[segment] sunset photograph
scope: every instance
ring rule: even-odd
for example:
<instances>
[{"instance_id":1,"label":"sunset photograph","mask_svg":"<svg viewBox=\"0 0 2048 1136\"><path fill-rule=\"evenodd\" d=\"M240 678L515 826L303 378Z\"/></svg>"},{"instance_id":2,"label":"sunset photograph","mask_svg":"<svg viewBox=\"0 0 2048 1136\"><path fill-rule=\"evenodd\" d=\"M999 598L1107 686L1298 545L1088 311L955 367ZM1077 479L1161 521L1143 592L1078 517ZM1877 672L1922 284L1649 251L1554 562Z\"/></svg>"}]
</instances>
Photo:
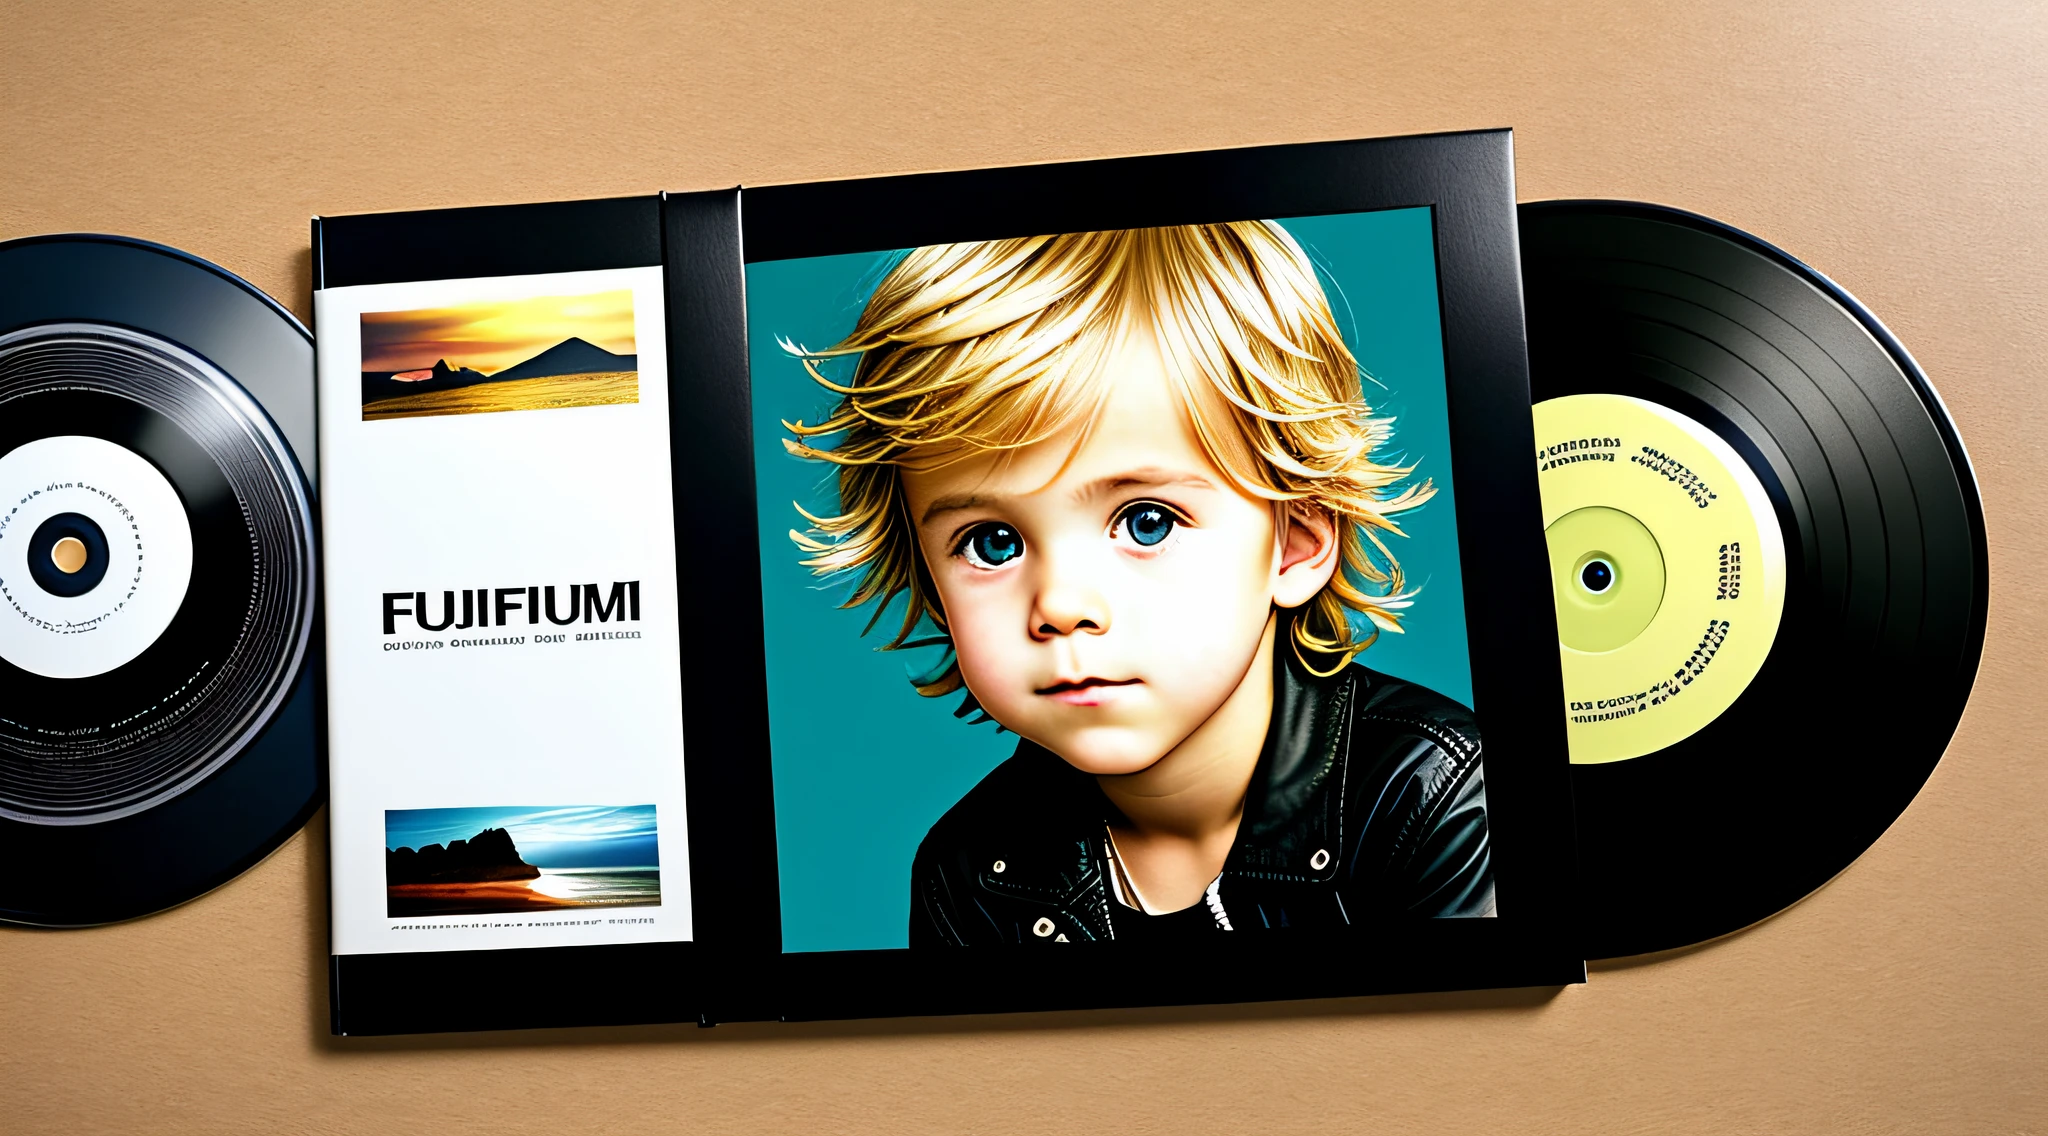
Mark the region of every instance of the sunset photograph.
<instances>
[{"instance_id":1,"label":"sunset photograph","mask_svg":"<svg viewBox=\"0 0 2048 1136\"><path fill-rule=\"evenodd\" d=\"M584 295L548 296L392 312L368 312L361 314L363 418L373 420L638 403L638 366L632 291L621 289Z\"/></svg>"}]
</instances>

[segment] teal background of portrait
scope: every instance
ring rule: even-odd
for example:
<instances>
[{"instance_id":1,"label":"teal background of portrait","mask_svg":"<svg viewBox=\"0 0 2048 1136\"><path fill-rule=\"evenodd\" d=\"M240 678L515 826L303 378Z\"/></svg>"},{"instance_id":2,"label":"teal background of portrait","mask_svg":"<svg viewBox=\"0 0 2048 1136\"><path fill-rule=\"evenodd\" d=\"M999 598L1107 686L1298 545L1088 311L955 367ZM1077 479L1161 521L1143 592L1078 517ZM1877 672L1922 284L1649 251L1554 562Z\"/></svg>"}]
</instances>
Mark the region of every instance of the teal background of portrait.
<instances>
[{"instance_id":1,"label":"teal background of portrait","mask_svg":"<svg viewBox=\"0 0 2048 1136\"><path fill-rule=\"evenodd\" d=\"M935 651L879 653L895 624L889 612L863 640L872 609L842 610L850 581L817 579L803 566L787 533L803 524L794 503L820 514L836 511L832 469L787 455L783 420L817 420L834 402L779 341L821 350L849 332L874 286L903 253L899 250L750 264L746 276L756 482L783 944L785 952L906 947L910 867L916 847L932 823L1015 748L1016 736L952 717L960 697L921 698L907 680L933 663ZM1418 596L1403 617L1405 635L1384 634L1358 661L1472 704L1457 536L1430 211L1413 208L1280 221L1314 259L1347 342L1369 376L1365 392L1375 414L1396 417L1392 443L1379 457L1412 464L1438 487L1432 501L1397 518L1409 539L1390 542Z\"/></svg>"}]
</instances>

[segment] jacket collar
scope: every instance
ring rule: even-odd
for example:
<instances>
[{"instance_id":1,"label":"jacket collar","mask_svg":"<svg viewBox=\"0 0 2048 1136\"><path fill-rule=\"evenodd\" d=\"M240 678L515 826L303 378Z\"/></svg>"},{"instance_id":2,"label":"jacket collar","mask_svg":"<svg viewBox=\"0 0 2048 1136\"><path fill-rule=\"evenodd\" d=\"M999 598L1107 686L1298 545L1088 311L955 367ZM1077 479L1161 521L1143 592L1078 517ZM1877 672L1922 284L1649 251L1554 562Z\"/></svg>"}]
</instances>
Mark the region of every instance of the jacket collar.
<instances>
[{"instance_id":1,"label":"jacket collar","mask_svg":"<svg viewBox=\"0 0 2048 1136\"><path fill-rule=\"evenodd\" d=\"M1248 787L1245 814L1240 826L1240 844L1264 840L1300 821L1304 810L1337 772L1353 693L1350 667L1328 677L1316 677L1299 661L1283 626L1274 653L1274 707L1265 743Z\"/></svg>"}]
</instances>

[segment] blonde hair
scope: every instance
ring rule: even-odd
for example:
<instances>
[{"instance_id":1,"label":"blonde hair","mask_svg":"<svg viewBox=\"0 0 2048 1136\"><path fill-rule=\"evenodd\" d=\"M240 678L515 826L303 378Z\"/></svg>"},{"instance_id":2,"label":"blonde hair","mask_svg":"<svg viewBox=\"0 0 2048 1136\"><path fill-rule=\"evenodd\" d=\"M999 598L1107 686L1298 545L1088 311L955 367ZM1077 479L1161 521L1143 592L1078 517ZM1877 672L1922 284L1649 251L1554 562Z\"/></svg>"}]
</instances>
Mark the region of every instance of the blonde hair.
<instances>
[{"instance_id":1,"label":"blonde hair","mask_svg":"<svg viewBox=\"0 0 2048 1136\"><path fill-rule=\"evenodd\" d=\"M1392 419L1373 416L1362 392L1360 367L1346 345L1307 255L1278 224L1257 221L1071 234L922 247L911 252L877 285L850 335L822 352L781 340L817 383L841 397L818 423L786 422L788 453L837 465L839 513L818 517L798 506L811 531L789 533L815 574L861 573L844 608L877 602L870 630L899 593L908 597L903 622L884 649L944 644L949 648L941 668L914 683L921 694L938 697L963 686L945 618L921 555L896 467L938 467L978 451L1018 450L1091 421L1107 395L1106 363L1129 316L1149 318L1206 455L1243 492L1285 508L1295 503L1328 511L1339 533L1342 564L1291 622L1291 642L1302 662L1318 674L1334 674L1385 631L1400 632L1398 611L1410 605L1398 562L1382 537L1402 534L1388 515L1419 505L1434 493L1430 483L1395 488L1413 469L1373 460L1390 435ZM842 356L857 359L850 381L832 381L819 365ZM940 637L911 640L926 617ZM1349 613L1362 614L1372 630L1361 639ZM1217 415L1217 394L1234 412ZM813 443L843 432L836 446Z\"/></svg>"}]
</instances>

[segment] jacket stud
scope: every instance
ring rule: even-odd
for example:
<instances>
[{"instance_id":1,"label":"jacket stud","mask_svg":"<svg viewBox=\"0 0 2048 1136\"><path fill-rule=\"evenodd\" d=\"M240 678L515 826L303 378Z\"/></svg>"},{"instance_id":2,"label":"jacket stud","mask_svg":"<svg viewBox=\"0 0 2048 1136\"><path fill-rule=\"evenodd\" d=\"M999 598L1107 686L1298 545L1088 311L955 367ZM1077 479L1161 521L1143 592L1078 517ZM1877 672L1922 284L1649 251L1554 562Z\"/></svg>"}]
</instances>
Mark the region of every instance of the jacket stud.
<instances>
[{"instance_id":1,"label":"jacket stud","mask_svg":"<svg viewBox=\"0 0 2048 1136\"><path fill-rule=\"evenodd\" d=\"M992 863L992 871L997 874L1003 873L1006 869L1006 862L999 859Z\"/></svg>"},{"instance_id":2,"label":"jacket stud","mask_svg":"<svg viewBox=\"0 0 2048 1136\"><path fill-rule=\"evenodd\" d=\"M1035 936L1046 937L1052 935L1056 929L1054 924L1049 918L1041 917L1034 923L1032 930Z\"/></svg>"},{"instance_id":3,"label":"jacket stud","mask_svg":"<svg viewBox=\"0 0 2048 1136\"><path fill-rule=\"evenodd\" d=\"M1325 849L1318 849L1310 858L1309 863L1312 870L1321 871L1330 863L1331 858L1329 852Z\"/></svg>"}]
</instances>

